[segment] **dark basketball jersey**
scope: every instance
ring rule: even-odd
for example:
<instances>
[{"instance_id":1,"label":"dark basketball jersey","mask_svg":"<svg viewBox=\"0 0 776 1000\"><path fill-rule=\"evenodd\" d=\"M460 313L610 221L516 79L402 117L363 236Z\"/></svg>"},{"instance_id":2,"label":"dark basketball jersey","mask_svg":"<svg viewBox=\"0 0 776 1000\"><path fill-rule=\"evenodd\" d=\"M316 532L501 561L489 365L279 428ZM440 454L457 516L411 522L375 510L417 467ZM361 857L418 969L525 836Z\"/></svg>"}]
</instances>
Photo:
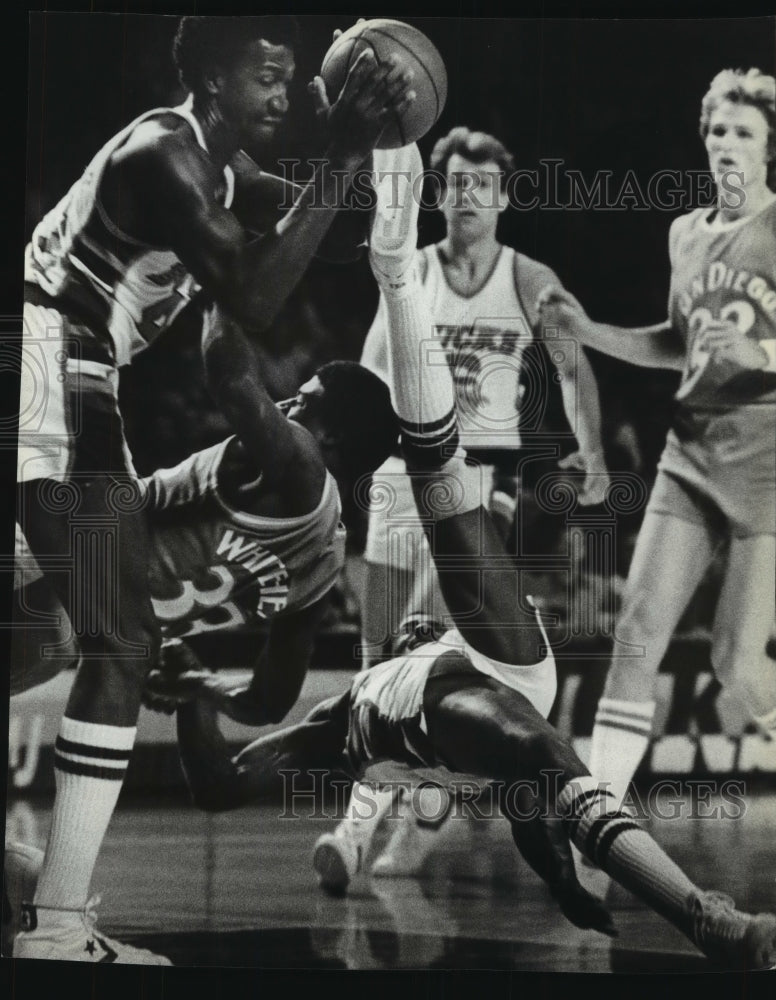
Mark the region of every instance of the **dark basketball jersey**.
<instances>
[{"instance_id":1,"label":"dark basketball jersey","mask_svg":"<svg viewBox=\"0 0 776 1000\"><path fill-rule=\"evenodd\" d=\"M154 611L168 636L194 635L201 632L261 624L276 615L310 606L332 587L345 561L345 530L340 521L341 507L337 486L329 473L317 509L300 517L280 518L257 516L230 508L218 493L218 469L229 440L194 454L174 468L159 470L144 481L148 494L152 541L150 587Z\"/></svg>"},{"instance_id":2,"label":"dark basketball jersey","mask_svg":"<svg viewBox=\"0 0 776 1000\"><path fill-rule=\"evenodd\" d=\"M675 221L671 235L672 275L669 302L669 314L673 327L683 338L686 348L686 362L677 398L684 408L731 408L753 403L772 405L776 403L776 200L753 217L725 225L709 218L709 209L697 210ZM760 371L737 367L733 359L703 350L701 334L711 319L731 321L742 336L758 344L764 353Z\"/></svg>"}]
</instances>

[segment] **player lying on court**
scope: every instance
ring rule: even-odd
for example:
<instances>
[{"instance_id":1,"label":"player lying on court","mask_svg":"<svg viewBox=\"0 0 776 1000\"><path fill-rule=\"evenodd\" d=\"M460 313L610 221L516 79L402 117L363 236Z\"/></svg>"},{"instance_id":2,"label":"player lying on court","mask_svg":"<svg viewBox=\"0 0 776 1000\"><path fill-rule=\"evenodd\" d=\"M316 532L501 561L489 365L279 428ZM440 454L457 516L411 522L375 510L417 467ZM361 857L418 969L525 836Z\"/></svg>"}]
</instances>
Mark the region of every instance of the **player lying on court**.
<instances>
[{"instance_id":1,"label":"player lying on court","mask_svg":"<svg viewBox=\"0 0 776 1000\"><path fill-rule=\"evenodd\" d=\"M400 181L400 207L392 209L390 188L380 187L370 246L371 264L386 299L389 318L389 362L396 373L394 399L417 504L428 534L446 600L458 625L437 639L422 630L411 636L406 653L355 676L346 691L319 704L301 723L258 739L232 759L217 723L218 709L200 675L155 679L159 692L182 701L176 716L183 766L196 804L209 810L230 809L261 797L277 784L280 769L332 769L358 776L374 761L392 759L416 767L445 767L493 782L520 852L546 882L565 915L577 925L614 933L606 907L579 886L568 842L679 929L716 963L757 968L776 963L776 917L769 914L751 916L737 912L730 899L697 888L629 814L623 813L546 719L555 694L555 665L537 611L519 594L517 573L481 500L457 443L452 381L444 359L437 365L432 351L422 354L429 313L410 262L415 246L416 205ZM411 175L421 168L416 147L376 156L375 168ZM528 784L536 813L517 812L509 796Z\"/></svg>"}]
</instances>

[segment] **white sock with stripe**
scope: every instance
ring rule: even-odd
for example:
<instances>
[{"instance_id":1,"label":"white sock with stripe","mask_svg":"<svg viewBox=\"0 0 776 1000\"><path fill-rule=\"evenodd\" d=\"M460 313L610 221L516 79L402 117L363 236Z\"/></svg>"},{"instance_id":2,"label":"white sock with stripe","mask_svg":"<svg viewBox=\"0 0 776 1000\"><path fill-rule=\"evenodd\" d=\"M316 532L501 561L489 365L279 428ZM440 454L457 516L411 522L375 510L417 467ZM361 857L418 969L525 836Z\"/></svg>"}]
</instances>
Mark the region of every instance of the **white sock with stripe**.
<instances>
[{"instance_id":1,"label":"white sock with stripe","mask_svg":"<svg viewBox=\"0 0 776 1000\"><path fill-rule=\"evenodd\" d=\"M422 160L415 144L396 150L376 150L374 156L376 204L370 237L370 264L381 290L388 318L387 352L393 403L400 421L405 456L422 466L435 467L450 455L457 441L453 380L442 345L434 338L431 311L415 265L420 191L417 180L422 174Z\"/></svg>"},{"instance_id":2,"label":"white sock with stripe","mask_svg":"<svg viewBox=\"0 0 776 1000\"><path fill-rule=\"evenodd\" d=\"M592 736L589 769L599 782L606 783L614 795L617 806L621 804L628 790L630 783L649 744L656 702L635 702L602 697L598 704Z\"/></svg>"},{"instance_id":3,"label":"white sock with stripe","mask_svg":"<svg viewBox=\"0 0 776 1000\"><path fill-rule=\"evenodd\" d=\"M56 792L51 828L34 900L36 907L55 910L83 908L88 899L91 879L96 860L123 783L136 733L136 727L119 727L82 722L64 716L55 745L55 770Z\"/></svg>"},{"instance_id":4,"label":"white sock with stripe","mask_svg":"<svg viewBox=\"0 0 776 1000\"><path fill-rule=\"evenodd\" d=\"M586 857L692 939L693 918L692 899L699 890L634 818L618 809L613 796L597 778L586 776L567 782L558 798L558 811L564 817L571 840Z\"/></svg>"}]
</instances>

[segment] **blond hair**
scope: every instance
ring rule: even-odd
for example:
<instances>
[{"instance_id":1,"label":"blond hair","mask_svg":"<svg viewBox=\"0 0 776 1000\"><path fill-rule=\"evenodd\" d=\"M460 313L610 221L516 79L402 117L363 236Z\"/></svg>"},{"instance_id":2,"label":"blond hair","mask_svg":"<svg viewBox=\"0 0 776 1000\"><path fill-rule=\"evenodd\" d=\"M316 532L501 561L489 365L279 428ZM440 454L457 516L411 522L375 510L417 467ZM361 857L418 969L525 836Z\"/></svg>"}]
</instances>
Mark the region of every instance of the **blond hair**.
<instances>
[{"instance_id":1,"label":"blond hair","mask_svg":"<svg viewBox=\"0 0 776 1000\"><path fill-rule=\"evenodd\" d=\"M769 168L769 186L773 187L774 176L776 164L776 79L772 76L762 73L758 68L751 68L747 71L739 69L724 69L716 75L702 101L699 131L704 141L708 135L711 115L722 102L727 101L738 104L746 104L756 108L763 114L768 127L767 150L766 155Z\"/></svg>"}]
</instances>

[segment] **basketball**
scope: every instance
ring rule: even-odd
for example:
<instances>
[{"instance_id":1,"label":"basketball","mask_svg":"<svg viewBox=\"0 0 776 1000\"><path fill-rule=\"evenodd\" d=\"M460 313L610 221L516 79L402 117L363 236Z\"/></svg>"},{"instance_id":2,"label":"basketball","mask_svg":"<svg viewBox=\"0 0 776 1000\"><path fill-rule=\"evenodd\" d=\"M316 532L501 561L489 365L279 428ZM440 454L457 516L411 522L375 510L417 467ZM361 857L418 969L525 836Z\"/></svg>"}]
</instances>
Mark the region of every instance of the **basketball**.
<instances>
[{"instance_id":1,"label":"basketball","mask_svg":"<svg viewBox=\"0 0 776 1000\"><path fill-rule=\"evenodd\" d=\"M2 955L7 956L12 955L13 939L20 929L20 911L22 902L32 902L43 858L43 852L37 848L16 842L6 842L5 847L3 908L2 921Z\"/></svg>"},{"instance_id":2,"label":"basketball","mask_svg":"<svg viewBox=\"0 0 776 1000\"><path fill-rule=\"evenodd\" d=\"M405 66L414 72L412 87L416 94L415 99L407 110L387 125L378 143L378 148L388 149L406 146L424 136L440 117L447 97L447 72L438 50L422 32L406 23L389 19L371 19L358 24L348 30L333 43L324 57L320 73L326 87L329 100L333 103L340 94L351 66L361 52L368 48L373 50L378 62L383 62L393 53L400 55Z\"/></svg>"}]
</instances>

